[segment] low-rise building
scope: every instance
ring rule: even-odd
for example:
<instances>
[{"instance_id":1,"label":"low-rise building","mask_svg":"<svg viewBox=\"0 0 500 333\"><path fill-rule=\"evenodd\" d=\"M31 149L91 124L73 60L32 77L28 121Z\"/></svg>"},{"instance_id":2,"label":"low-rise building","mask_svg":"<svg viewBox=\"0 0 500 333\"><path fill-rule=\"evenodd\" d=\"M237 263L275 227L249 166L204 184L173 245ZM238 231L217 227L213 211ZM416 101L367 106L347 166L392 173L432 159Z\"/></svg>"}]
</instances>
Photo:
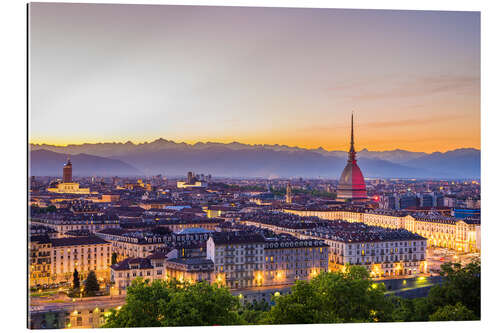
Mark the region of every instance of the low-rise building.
<instances>
[{"instance_id":1,"label":"low-rise building","mask_svg":"<svg viewBox=\"0 0 500 333\"><path fill-rule=\"evenodd\" d=\"M164 278L164 266L163 268L164 257L156 261L151 258L128 258L119 262L111 266L111 281L113 285L111 289L111 295L122 295L126 294L126 290L130 285L134 279L140 277L151 281Z\"/></svg>"},{"instance_id":2,"label":"low-rise building","mask_svg":"<svg viewBox=\"0 0 500 333\"><path fill-rule=\"evenodd\" d=\"M215 281L214 262L210 259L199 257L195 257L191 258L172 258L165 261L165 270L167 279L176 279L181 282L187 281L188 282L199 282L204 281L211 283Z\"/></svg>"}]
</instances>

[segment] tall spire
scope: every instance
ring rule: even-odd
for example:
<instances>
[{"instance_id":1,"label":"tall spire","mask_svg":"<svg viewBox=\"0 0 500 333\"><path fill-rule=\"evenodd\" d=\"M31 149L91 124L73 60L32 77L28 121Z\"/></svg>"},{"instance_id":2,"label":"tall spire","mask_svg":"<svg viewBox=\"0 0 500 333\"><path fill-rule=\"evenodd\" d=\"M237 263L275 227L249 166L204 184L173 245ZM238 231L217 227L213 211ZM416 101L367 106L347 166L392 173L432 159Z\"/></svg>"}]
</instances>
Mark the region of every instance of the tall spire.
<instances>
[{"instance_id":1,"label":"tall spire","mask_svg":"<svg viewBox=\"0 0 500 333\"><path fill-rule=\"evenodd\" d=\"M356 161L356 152L354 148L354 140L353 121L353 112L351 115L351 138L349 154L349 162L355 163Z\"/></svg>"}]
</instances>

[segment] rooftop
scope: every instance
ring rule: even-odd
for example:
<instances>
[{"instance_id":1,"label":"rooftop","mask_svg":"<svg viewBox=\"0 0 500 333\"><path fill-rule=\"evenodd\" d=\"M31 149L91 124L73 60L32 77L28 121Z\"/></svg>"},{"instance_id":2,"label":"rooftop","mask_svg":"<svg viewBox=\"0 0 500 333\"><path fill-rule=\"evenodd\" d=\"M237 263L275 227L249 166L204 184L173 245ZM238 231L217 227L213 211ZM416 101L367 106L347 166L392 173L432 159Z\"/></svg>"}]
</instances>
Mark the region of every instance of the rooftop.
<instances>
[{"instance_id":1,"label":"rooftop","mask_svg":"<svg viewBox=\"0 0 500 333\"><path fill-rule=\"evenodd\" d=\"M51 239L52 247L67 246L90 245L101 244L109 244L108 242L96 236L91 236L87 237L75 237L57 238Z\"/></svg>"},{"instance_id":2,"label":"rooftop","mask_svg":"<svg viewBox=\"0 0 500 333\"><path fill-rule=\"evenodd\" d=\"M237 244L260 243L265 243L266 241L263 236L259 234L245 233L241 234L225 232L220 232L222 233L217 233L211 236L215 244Z\"/></svg>"},{"instance_id":3,"label":"rooftop","mask_svg":"<svg viewBox=\"0 0 500 333\"><path fill-rule=\"evenodd\" d=\"M212 233L214 232L203 228L187 228L175 233L180 235L187 234L189 234Z\"/></svg>"},{"instance_id":4,"label":"rooftop","mask_svg":"<svg viewBox=\"0 0 500 333\"><path fill-rule=\"evenodd\" d=\"M151 263L150 259L146 258L128 258L116 264L112 265L111 264L111 269L116 271L123 270L127 270L131 269L131 266L137 266L137 268L142 269L149 269L154 268L152 264Z\"/></svg>"}]
</instances>

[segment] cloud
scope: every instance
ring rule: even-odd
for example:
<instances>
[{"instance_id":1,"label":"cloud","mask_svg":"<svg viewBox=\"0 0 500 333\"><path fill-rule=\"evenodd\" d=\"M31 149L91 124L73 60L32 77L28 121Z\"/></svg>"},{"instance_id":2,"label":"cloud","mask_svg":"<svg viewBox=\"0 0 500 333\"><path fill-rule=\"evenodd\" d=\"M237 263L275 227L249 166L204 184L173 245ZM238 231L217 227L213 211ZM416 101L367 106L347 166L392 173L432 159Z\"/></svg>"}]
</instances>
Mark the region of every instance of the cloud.
<instances>
[{"instance_id":1,"label":"cloud","mask_svg":"<svg viewBox=\"0 0 500 333\"><path fill-rule=\"evenodd\" d=\"M375 129L396 127L415 126L420 126L432 124L438 122L454 120L468 117L465 115L457 114L452 115L446 114L448 115L438 115L430 117L422 118L410 118L393 120L379 121L370 122L358 124L357 123L356 128L366 128ZM333 132L340 129L345 130L350 127L349 125L327 124L322 125L315 125L302 128L301 130L307 132Z\"/></svg>"},{"instance_id":2,"label":"cloud","mask_svg":"<svg viewBox=\"0 0 500 333\"><path fill-rule=\"evenodd\" d=\"M362 92L351 95L347 97L354 101L369 101L387 99L412 98L432 96L437 94L456 93L464 93L468 94L478 92L480 87L480 80L479 76L465 76L443 75L437 76L423 76L401 82L392 82L389 87L382 89L366 89Z\"/></svg>"},{"instance_id":3,"label":"cloud","mask_svg":"<svg viewBox=\"0 0 500 333\"><path fill-rule=\"evenodd\" d=\"M440 116L435 116L424 118L417 118L405 119L382 121L378 121L374 122L366 123L359 127L378 128L398 127L409 126L413 126L418 125L418 126L430 124L443 121L448 121L451 119L455 120L461 118L465 118L465 115L438 115Z\"/></svg>"}]
</instances>

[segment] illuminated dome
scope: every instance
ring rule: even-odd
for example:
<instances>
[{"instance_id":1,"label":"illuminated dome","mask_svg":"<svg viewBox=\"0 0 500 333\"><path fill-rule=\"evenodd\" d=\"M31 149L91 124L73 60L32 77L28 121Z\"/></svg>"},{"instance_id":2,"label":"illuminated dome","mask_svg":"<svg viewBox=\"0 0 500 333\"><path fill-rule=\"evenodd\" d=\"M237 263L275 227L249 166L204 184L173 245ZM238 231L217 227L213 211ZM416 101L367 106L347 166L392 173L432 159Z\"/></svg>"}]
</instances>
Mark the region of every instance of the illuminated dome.
<instances>
[{"instance_id":1,"label":"illuminated dome","mask_svg":"<svg viewBox=\"0 0 500 333\"><path fill-rule=\"evenodd\" d=\"M351 147L350 147L348 163L344 169L339 180L339 184L337 190L337 198L341 200L362 200L367 199L366 187L363 175L360 168L357 164L356 155L354 148L353 123L353 117L351 117Z\"/></svg>"}]
</instances>

